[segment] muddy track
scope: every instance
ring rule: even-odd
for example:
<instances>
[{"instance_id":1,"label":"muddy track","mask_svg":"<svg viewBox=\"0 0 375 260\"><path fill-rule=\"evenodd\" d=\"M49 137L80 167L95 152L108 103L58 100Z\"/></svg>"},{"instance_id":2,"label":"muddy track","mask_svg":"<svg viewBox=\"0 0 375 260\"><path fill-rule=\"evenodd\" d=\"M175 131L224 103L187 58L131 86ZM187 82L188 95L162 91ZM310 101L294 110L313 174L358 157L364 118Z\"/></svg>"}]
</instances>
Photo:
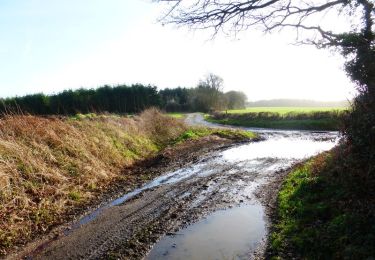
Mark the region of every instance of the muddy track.
<instances>
[{"instance_id":1,"label":"muddy track","mask_svg":"<svg viewBox=\"0 0 375 260\"><path fill-rule=\"evenodd\" d=\"M18 256L34 259L141 259L145 257L156 242L166 236L179 235L180 230L220 209L234 208L240 205L263 205L263 211L267 212L267 205L271 205L287 168L323 150L331 149L337 138L337 133L281 132L261 133L268 140L254 143L233 145L234 141L217 137L205 139L191 143L177 149L166 150L160 157L127 170L129 174L148 174L156 178L136 190L121 204L103 209L92 220L58 236L37 250L32 250ZM241 249L241 259L262 258L266 236L262 236L251 242L251 246ZM196 115L187 118L194 123L202 120L201 116ZM253 225L246 219L240 219L244 226ZM260 223L266 228L266 221L260 217ZM163 255L159 258L164 259Z\"/></svg>"},{"instance_id":2,"label":"muddy track","mask_svg":"<svg viewBox=\"0 0 375 260\"><path fill-rule=\"evenodd\" d=\"M177 187L160 187L142 193L123 204L102 211L99 218L81 227L75 222L58 228L48 236L31 243L22 250L8 256L9 259L68 259L90 259L101 258L116 251L116 248L128 248L129 252L125 252L122 256L133 256L130 258L140 258L155 241L170 230L175 230L174 224L185 225L195 219L191 215L188 220L178 222L177 213L182 211L183 207L174 203L178 200L170 196L171 192L175 194L185 192L184 190L190 189L190 185L182 185ZM217 152L232 147L237 144L243 143L243 140L229 140L215 136L211 136L196 140L192 140L178 146L166 149L156 157L140 162L135 166L124 169L124 175L141 176L151 176L155 177L185 167L212 157L210 154L213 150ZM129 192L126 182L120 182L111 187L109 192L103 195L97 204L99 207L105 205L120 195ZM146 225L150 236L145 244L137 242L139 236L145 234L141 232ZM192 197L187 196L177 204L182 205ZM83 217L96 209L95 205L81 216ZM202 188L197 184L197 191ZM159 225L165 221L166 225ZM137 181L142 184L142 179ZM73 228L77 225L81 228Z\"/></svg>"},{"instance_id":3,"label":"muddy track","mask_svg":"<svg viewBox=\"0 0 375 260\"><path fill-rule=\"evenodd\" d=\"M222 191L231 189L230 185L241 180L248 182L257 177L253 174L247 175L240 171L230 176L225 175L230 169L224 166L211 164L206 167L218 169L216 173L206 177L194 178L172 185L164 185L142 193L123 204L107 209L96 219L55 242L39 254L34 256L33 259L94 259L111 257L136 259L142 258L156 241L166 234L173 234L183 227L198 220L213 211L242 203L248 202L252 199L245 194L236 196ZM203 157L198 162L205 162L209 158Z\"/></svg>"}]
</instances>

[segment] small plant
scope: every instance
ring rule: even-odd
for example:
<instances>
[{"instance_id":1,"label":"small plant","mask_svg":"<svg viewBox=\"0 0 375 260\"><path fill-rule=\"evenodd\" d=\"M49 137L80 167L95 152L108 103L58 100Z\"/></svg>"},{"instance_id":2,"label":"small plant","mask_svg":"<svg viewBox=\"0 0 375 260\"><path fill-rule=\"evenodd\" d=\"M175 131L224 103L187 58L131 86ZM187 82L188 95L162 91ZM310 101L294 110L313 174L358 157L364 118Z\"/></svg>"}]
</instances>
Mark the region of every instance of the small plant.
<instances>
[{"instance_id":1,"label":"small plant","mask_svg":"<svg viewBox=\"0 0 375 260\"><path fill-rule=\"evenodd\" d=\"M78 191L72 191L68 193L69 200L70 199L74 201L78 201L80 200L82 196L80 192Z\"/></svg>"}]
</instances>

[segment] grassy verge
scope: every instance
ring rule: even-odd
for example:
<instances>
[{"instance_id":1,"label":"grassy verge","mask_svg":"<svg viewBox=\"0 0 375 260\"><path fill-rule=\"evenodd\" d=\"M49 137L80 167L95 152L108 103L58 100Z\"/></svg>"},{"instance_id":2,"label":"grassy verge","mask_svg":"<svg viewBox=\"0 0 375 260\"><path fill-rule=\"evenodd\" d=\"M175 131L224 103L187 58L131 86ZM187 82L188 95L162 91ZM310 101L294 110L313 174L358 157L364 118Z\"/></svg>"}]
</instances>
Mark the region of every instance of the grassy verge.
<instances>
[{"instance_id":1,"label":"grassy verge","mask_svg":"<svg viewBox=\"0 0 375 260\"><path fill-rule=\"evenodd\" d=\"M92 202L112 184L119 180L132 184L133 180L131 176L123 176L122 169L133 164L138 161L154 156L159 152L169 146L177 144L192 138L197 138L213 134L222 135L229 138L251 138L251 134L235 132L217 132L213 130L197 129L190 129L182 121L163 115L156 110L151 109L131 118L112 115L79 115L75 117L65 118L52 117L46 118L31 116L8 116L0 119L0 256L5 254L15 245L25 244L39 234L45 233L53 227L64 222L68 216L84 206Z\"/></svg>"},{"instance_id":2,"label":"grassy verge","mask_svg":"<svg viewBox=\"0 0 375 260\"><path fill-rule=\"evenodd\" d=\"M293 170L286 179L278 196L278 204L275 221L270 239L270 250L274 259L289 259L293 258L302 259L372 259L375 255L375 219L374 198L370 181L366 181L356 174L356 170L344 164L349 160L343 160L342 147L335 150L318 156Z\"/></svg>"},{"instance_id":3,"label":"grassy verge","mask_svg":"<svg viewBox=\"0 0 375 260\"><path fill-rule=\"evenodd\" d=\"M192 127L186 131L173 141L176 145L177 144L185 141L191 139L197 139L205 136L214 135L224 138L236 140L249 140L254 139L258 137L255 133L247 131L238 130L220 129L215 129L200 127Z\"/></svg>"},{"instance_id":4,"label":"grassy verge","mask_svg":"<svg viewBox=\"0 0 375 260\"><path fill-rule=\"evenodd\" d=\"M282 129L316 130L339 130L341 127L342 118L346 112L335 111L323 112L298 113L292 112L285 114L270 112L249 113L237 114L230 114L220 113L208 116L206 116L206 121L228 125L265 128Z\"/></svg>"}]
</instances>

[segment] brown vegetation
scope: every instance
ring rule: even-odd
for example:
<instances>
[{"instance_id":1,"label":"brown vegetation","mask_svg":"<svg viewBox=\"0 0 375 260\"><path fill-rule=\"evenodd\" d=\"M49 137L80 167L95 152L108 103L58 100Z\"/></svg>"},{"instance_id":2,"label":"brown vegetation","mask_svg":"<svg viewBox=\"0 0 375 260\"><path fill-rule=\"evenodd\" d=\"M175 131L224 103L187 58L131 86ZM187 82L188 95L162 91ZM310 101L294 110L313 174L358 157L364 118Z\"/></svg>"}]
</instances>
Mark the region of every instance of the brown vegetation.
<instances>
[{"instance_id":1,"label":"brown vegetation","mask_svg":"<svg viewBox=\"0 0 375 260\"><path fill-rule=\"evenodd\" d=\"M5 254L12 245L28 241L37 233L44 232L54 225L62 222L65 214L74 208L88 201L120 176L121 168L154 154L174 140L187 129L181 121L163 115L154 109L150 109L137 116L131 118L111 116L99 116L75 119L54 117L46 118L31 116L6 116L0 119L0 255Z\"/></svg>"}]
</instances>

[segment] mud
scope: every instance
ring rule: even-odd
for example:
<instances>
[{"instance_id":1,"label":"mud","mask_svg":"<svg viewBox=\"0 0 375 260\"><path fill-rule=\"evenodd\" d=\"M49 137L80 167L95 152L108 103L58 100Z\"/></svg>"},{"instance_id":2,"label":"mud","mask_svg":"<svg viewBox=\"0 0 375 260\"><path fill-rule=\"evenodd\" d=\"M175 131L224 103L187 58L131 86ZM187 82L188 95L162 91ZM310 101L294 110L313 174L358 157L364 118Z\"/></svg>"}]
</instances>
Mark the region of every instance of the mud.
<instances>
[{"instance_id":1,"label":"mud","mask_svg":"<svg viewBox=\"0 0 375 260\"><path fill-rule=\"evenodd\" d=\"M138 176L150 176L151 181L145 181L129 193L122 190L120 182L114 190L118 193L122 191L123 200L110 206L104 202L95 216L75 226L68 232L62 232L39 249L26 251L16 257L27 257L31 259L141 259L145 257L149 259L212 259L223 257L238 259L262 258L267 237L268 213L272 207L279 187L288 169L298 162L334 146L337 141L337 133L318 133L294 131L266 131L254 129L267 140L260 142L233 145L233 141L214 137L208 138L166 151L158 157L127 170L127 175ZM194 115L191 123L200 122L202 118ZM216 232L221 225L221 232Z\"/></svg>"},{"instance_id":2,"label":"mud","mask_svg":"<svg viewBox=\"0 0 375 260\"><path fill-rule=\"evenodd\" d=\"M7 256L7 259L33 259L44 258L43 252L54 243L60 243L61 239L71 234L83 224L82 221L89 222L93 220L102 213L101 211L108 208L108 206L118 199L123 197L123 195L138 189L154 178L168 172L172 172L182 167L191 165L200 160L204 159L210 152L223 150L248 141L240 140L232 140L226 139L216 136L210 136L195 140L190 140L177 146L169 147L155 157L140 161L136 165L123 169L123 177L109 187L106 192L98 196L96 201L91 202L83 208L74 212L69 213L67 217L69 222L51 230L50 234L38 238L22 248L15 248L14 252ZM67 259L62 255L56 258L51 256L51 259ZM88 217L90 220L83 220ZM93 212L95 216L92 216Z\"/></svg>"}]
</instances>

